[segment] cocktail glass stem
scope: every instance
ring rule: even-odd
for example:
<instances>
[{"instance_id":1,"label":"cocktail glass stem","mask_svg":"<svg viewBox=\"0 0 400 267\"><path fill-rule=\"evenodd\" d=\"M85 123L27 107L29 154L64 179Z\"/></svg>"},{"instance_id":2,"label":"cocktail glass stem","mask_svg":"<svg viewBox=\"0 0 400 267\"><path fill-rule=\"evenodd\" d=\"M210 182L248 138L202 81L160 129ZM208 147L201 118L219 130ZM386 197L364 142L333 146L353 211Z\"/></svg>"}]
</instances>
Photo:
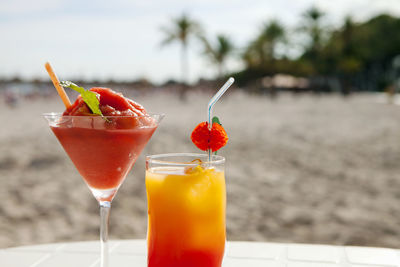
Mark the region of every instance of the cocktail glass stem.
<instances>
[{"instance_id":1,"label":"cocktail glass stem","mask_svg":"<svg viewBox=\"0 0 400 267\"><path fill-rule=\"evenodd\" d=\"M108 233L109 219L111 206L111 202L107 201L101 201L99 202L100 206L100 230L101 252L101 267L108 267L109 265L108 241Z\"/></svg>"}]
</instances>

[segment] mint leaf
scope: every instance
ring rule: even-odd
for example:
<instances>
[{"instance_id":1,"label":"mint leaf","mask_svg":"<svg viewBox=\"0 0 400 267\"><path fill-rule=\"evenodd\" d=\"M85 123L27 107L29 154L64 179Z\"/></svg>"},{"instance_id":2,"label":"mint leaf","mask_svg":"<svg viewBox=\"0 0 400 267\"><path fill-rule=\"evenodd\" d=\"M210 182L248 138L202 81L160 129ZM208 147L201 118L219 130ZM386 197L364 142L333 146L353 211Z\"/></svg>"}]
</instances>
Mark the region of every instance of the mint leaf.
<instances>
[{"instance_id":1,"label":"mint leaf","mask_svg":"<svg viewBox=\"0 0 400 267\"><path fill-rule=\"evenodd\" d=\"M96 115L104 116L103 115L99 107L100 104L98 99L97 98L96 93L92 92L93 91L86 90L82 87L80 87L77 85L69 81L63 81L59 83L61 86L70 88L76 91L81 94L83 100L88 106L92 112L94 114L98 114Z\"/></svg>"},{"instance_id":2,"label":"mint leaf","mask_svg":"<svg viewBox=\"0 0 400 267\"><path fill-rule=\"evenodd\" d=\"M214 116L212 119L212 124L215 123L219 123L217 124L222 125L220 122L218 117Z\"/></svg>"}]
</instances>

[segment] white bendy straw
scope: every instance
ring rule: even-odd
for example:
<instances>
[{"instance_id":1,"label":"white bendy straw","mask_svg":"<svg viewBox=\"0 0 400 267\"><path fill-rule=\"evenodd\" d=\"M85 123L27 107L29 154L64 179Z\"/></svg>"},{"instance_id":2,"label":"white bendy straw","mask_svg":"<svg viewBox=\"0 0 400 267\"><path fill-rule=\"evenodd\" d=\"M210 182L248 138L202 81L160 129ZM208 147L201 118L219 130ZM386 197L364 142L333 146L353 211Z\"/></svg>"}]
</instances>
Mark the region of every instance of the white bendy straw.
<instances>
[{"instance_id":1,"label":"white bendy straw","mask_svg":"<svg viewBox=\"0 0 400 267\"><path fill-rule=\"evenodd\" d=\"M233 83L234 82L234 78L232 77L230 77L227 81L219 90L211 99L208 104L208 108L207 112L208 118L208 125L210 131L212 128L212 114L213 108L216 103L220 98ZM211 161L211 154L212 152L210 148L208 150L209 161Z\"/></svg>"}]
</instances>

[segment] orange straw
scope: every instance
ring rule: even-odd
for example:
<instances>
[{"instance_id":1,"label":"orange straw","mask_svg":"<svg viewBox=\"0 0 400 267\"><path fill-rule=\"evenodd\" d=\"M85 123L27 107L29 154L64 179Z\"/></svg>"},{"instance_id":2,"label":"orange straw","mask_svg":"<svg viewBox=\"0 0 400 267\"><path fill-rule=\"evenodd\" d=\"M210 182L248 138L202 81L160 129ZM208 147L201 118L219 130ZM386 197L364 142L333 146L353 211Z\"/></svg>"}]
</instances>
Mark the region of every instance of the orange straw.
<instances>
[{"instance_id":1,"label":"orange straw","mask_svg":"<svg viewBox=\"0 0 400 267\"><path fill-rule=\"evenodd\" d=\"M61 98L64 104L67 109L71 106L71 103L64 89L60 84L60 82L52 68L49 62L45 62L45 67L53 83L53 84Z\"/></svg>"}]
</instances>

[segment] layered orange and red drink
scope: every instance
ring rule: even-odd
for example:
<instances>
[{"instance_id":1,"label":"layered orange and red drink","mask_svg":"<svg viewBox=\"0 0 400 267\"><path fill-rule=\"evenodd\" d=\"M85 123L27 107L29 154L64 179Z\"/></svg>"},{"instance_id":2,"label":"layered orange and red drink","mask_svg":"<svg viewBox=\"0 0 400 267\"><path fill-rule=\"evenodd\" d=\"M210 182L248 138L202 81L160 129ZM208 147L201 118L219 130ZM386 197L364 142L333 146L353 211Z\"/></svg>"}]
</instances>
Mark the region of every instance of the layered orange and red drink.
<instances>
[{"instance_id":1,"label":"layered orange and red drink","mask_svg":"<svg viewBox=\"0 0 400 267\"><path fill-rule=\"evenodd\" d=\"M225 230L225 215L226 203L225 180L223 166L223 158L219 157L219 164L213 164L207 167L200 164L196 166L190 161L197 158L206 157L198 154L181 154L167 154L160 158L149 156L147 160L146 183L148 203L148 267L156 267L160 266L167 267L220 267L223 259L226 235ZM188 161L176 160L179 158L185 157Z\"/></svg>"},{"instance_id":2,"label":"layered orange and red drink","mask_svg":"<svg viewBox=\"0 0 400 267\"><path fill-rule=\"evenodd\" d=\"M226 196L224 166L225 159L221 156L187 153L176 153L172 154L156 155L147 157L146 166L146 183L148 206L148 267L221 267L224 253L226 236L225 224L226 202ZM200 149L216 151L226 144L228 138L225 131L219 123L214 123L210 129L207 123L203 122L198 125L193 132L191 138L195 145Z\"/></svg>"}]
</instances>

